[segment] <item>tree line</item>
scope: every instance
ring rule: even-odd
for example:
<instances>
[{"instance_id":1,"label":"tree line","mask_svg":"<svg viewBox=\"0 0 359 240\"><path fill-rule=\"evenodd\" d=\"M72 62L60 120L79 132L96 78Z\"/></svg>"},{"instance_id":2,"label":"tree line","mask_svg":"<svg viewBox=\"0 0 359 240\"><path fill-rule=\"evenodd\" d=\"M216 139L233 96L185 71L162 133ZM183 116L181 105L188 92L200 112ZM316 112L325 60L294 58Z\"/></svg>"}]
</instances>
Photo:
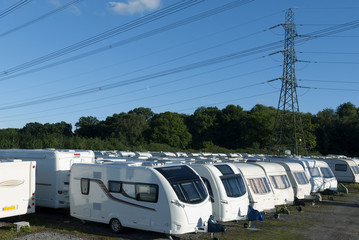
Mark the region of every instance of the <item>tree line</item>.
<instances>
[{"instance_id":1,"label":"tree line","mask_svg":"<svg viewBox=\"0 0 359 240\"><path fill-rule=\"evenodd\" d=\"M149 108L136 108L126 113L116 113L102 121L93 116L81 117L75 125L75 129L69 124L65 122L43 124L35 122L26 124L22 129L9 128L0 130L0 148L23 148L27 149L40 148L75 149L114 150L151 151L196 151L231 152L274 153L271 147L271 136L277 112L276 108L263 106L258 104L248 111L237 105L229 105L222 109L215 107L200 107L191 115L177 113L173 112L155 113ZM325 109L314 115L310 113L300 113L308 151L313 154L341 154L349 156L359 156L359 108L349 102L340 105L335 109Z\"/></svg>"}]
</instances>

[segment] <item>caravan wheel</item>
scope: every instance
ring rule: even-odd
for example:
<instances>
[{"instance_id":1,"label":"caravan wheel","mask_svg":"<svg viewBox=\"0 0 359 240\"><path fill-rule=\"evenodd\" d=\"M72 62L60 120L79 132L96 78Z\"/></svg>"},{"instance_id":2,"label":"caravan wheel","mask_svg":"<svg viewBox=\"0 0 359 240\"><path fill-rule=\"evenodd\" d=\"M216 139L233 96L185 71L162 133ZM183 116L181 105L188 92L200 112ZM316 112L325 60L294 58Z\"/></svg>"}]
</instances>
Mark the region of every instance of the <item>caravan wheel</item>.
<instances>
[{"instance_id":1,"label":"caravan wheel","mask_svg":"<svg viewBox=\"0 0 359 240\"><path fill-rule=\"evenodd\" d=\"M118 219L114 218L115 219L111 219L110 224L111 230L116 233L122 232L121 231L123 228L121 223Z\"/></svg>"}]
</instances>

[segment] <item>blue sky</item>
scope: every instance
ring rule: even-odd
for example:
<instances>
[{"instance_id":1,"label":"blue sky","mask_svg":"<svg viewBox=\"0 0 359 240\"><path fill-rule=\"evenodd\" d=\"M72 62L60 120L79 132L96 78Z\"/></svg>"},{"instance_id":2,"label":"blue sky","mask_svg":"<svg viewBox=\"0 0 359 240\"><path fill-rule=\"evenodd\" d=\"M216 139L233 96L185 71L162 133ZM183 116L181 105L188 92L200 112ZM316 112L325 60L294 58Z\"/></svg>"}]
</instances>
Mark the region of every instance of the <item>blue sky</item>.
<instances>
[{"instance_id":1,"label":"blue sky","mask_svg":"<svg viewBox=\"0 0 359 240\"><path fill-rule=\"evenodd\" d=\"M359 29L358 25L342 25L350 30L327 34L319 38L309 38L308 34L341 24L359 20L359 0L336 1L332 0L253 0L236 1L232 0L183 1L157 0L108 1L104 0L32 0L13 11L7 11L20 0L2 0L0 4L0 128L21 128L29 122L52 123L64 121L73 125L83 116L94 116L101 120L116 113L127 112L138 107L149 107L156 113L170 111L191 115L199 106L222 108L232 103L249 110L257 104L277 107L281 84L280 80L267 82L281 77L283 70L283 57L281 53L271 54L283 50L284 28L277 25L285 22L285 14L289 7L293 9L297 33L302 36L297 38L295 47L297 58L296 77L301 88L297 89L301 112L316 113L326 108L336 109L342 103L351 102L359 108ZM193 4L180 10L170 6L177 3L187 4ZM53 12L71 2L75 3L57 12ZM221 7L232 3L231 7L220 12ZM274 47L264 49L267 44ZM172 8L179 11L169 12ZM164 10L168 13L165 17Z\"/></svg>"}]
</instances>

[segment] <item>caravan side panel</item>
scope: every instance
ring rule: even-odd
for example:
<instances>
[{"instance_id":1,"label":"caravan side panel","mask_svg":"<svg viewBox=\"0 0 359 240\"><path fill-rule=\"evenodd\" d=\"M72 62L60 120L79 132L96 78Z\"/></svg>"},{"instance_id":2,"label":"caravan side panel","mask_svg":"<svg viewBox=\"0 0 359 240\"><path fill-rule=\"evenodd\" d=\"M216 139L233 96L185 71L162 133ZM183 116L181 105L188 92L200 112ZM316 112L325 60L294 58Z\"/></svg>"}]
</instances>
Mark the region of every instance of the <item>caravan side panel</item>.
<instances>
[{"instance_id":1,"label":"caravan side panel","mask_svg":"<svg viewBox=\"0 0 359 240\"><path fill-rule=\"evenodd\" d=\"M21 215L35 212L35 180L36 162L22 162L17 160L13 162L0 162L0 218Z\"/></svg>"}]
</instances>

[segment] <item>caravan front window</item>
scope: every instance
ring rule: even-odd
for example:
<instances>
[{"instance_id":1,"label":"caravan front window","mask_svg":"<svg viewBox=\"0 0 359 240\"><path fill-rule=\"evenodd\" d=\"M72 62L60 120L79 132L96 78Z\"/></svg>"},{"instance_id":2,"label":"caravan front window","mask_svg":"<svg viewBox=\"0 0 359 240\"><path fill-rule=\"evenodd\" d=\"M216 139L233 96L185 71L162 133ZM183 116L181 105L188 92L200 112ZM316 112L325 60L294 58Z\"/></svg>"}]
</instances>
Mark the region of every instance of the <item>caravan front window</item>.
<instances>
[{"instance_id":1,"label":"caravan front window","mask_svg":"<svg viewBox=\"0 0 359 240\"><path fill-rule=\"evenodd\" d=\"M272 182L274 186L274 188L279 189L286 189L292 186L290 184L288 178L286 175L276 175L274 176L270 176Z\"/></svg>"},{"instance_id":2,"label":"caravan front window","mask_svg":"<svg viewBox=\"0 0 359 240\"><path fill-rule=\"evenodd\" d=\"M320 177L320 173L318 169L319 168L309 168L309 171L312 177Z\"/></svg>"},{"instance_id":3,"label":"caravan front window","mask_svg":"<svg viewBox=\"0 0 359 240\"><path fill-rule=\"evenodd\" d=\"M335 164L335 171L341 171L346 172L347 170L347 165L343 164Z\"/></svg>"},{"instance_id":4,"label":"caravan front window","mask_svg":"<svg viewBox=\"0 0 359 240\"><path fill-rule=\"evenodd\" d=\"M357 166L353 166L351 167L353 171L355 174L359 174L359 167Z\"/></svg>"},{"instance_id":5,"label":"caravan front window","mask_svg":"<svg viewBox=\"0 0 359 240\"><path fill-rule=\"evenodd\" d=\"M225 189L228 197L239 197L245 194L246 193L246 189L241 175L237 174L236 175L232 175L222 176L221 179Z\"/></svg>"},{"instance_id":6,"label":"caravan front window","mask_svg":"<svg viewBox=\"0 0 359 240\"><path fill-rule=\"evenodd\" d=\"M266 178L251 178L253 179L248 179L249 184L251 188L255 194L263 194L271 192L269 185Z\"/></svg>"},{"instance_id":7,"label":"caravan front window","mask_svg":"<svg viewBox=\"0 0 359 240\"><path fill-rule=\"evenodd\" d=\"M309 181L307 177L304 172L295 172L293 173L295 178L298 183L298 184L302 185L310 183L309 182Z\"/></svg>"},{"instance_id":8,"label":"caravan front window","mask_svg":"<svg viewBox=\"0 0 359 240\"><path fill-rule=\"evenodd\" d=\"M324 178L333 178L334 176L332 172L329 168L323 167L320 168Z\"/></svg>"},{"instance_id":9,"label":"caravan front window","mask_svg":"<svg viewBox=\"0 0 359 240\"><path fill-rule=\"evenodd\" d=\"M208 196L208 194L203 183L200 178L192 169L185 165L180 166L160 167L155 169L161 173L168 181L171 185L177 196L180 201L188 203L199 203L204 201Z\"/></svg>"}]
</instances>

